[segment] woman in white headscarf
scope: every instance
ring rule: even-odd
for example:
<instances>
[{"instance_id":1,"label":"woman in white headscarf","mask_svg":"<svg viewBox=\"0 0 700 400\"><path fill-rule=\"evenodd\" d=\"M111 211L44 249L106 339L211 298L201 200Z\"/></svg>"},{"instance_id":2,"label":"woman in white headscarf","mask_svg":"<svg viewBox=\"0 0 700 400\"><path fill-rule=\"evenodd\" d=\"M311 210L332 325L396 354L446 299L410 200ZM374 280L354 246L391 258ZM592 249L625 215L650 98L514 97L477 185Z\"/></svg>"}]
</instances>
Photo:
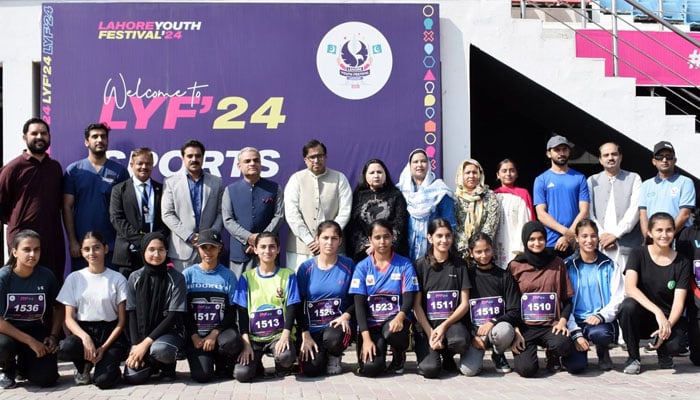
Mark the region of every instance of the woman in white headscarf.
<instances>
[{"instance_id":1,"label":"woman in white headscarf","mask_svg":"<svg viewBox=\"0 0 700 400\"><path fill-rule=\"evenodd\" d=\"M485 233L491 237L495 237L500 217L499 204L495 195L484 182L484 171L478 161L471 159L467 159L461 163L457 170L455 181L456 186L455 195L455 211L456 227L455 232L457 248L460 255L466 259L469 238L478 231Z\"/></svg>"},{"instance_id":2,"label":"woman in white headscarf","mask_svg":"<svg viewBox=\"0 0 700 400\"><path fill-rule=\"evenodd\" d=\"M409 258L413 261L425 255L428 246L427 235L428 224L431 220L439 217L446 218L454 228L455 222L453 193L441 179L436 179L435 175L430 169L427 154L423 149L415 149L409 155L408 163L401 173L397 186L406 200L409 217L408 239L409 243Z\"/></svg>"}]
</instances>

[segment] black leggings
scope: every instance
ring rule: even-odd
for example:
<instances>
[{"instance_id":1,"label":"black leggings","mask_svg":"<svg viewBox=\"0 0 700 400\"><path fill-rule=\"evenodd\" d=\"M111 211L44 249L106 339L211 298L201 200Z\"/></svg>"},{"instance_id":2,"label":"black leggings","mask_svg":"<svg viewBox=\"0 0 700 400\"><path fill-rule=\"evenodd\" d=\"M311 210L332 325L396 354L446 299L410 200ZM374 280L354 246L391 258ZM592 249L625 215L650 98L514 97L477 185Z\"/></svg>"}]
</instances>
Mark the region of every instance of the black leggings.
<instances>
[{"instance_id":1,"label":"black leggings","mask_svg":"<svg viewBox=\"0 0 700 400\"><path fill-rule=\"evenodd\" d=\"M218 371L228 367L232 369L239 354L242 350L243 344L240 334L234 328L228 328L220 333L217 338L215 351L207 351L193 348L190 339L187 350L187 356L192 379L198 382L203 383L210 381L214 377L215 367Z\"/></svg>"},{"instance_id":2,"label":"black leggings","mask_svg":"<svg viewBox=\"0 0 700 400\"><path fill-rule=\"evenodd\" d=\"M388 321L381 326L373 327L368 329L371 339L374 343L376 348L376 354L372 361L362 362L361 352L362 350L362 336L358 334L358 341L357 348L358 354L359 374L370 377L376 377L385 371L386 367L386 352L390 344L395 355L404 352L409 348L412 328L412 322L407 319L403 323L403 330L391 333L389 328L390 322Z\"/></svg>"},{"instance_id":3,"label":"black leggings","mask_svg":"<svg viewBox=\"0 0 700 400\"><path fill-rule=\"evenodd\" d=\"M351 333L347 332L344 333L340 327L331 327L329 326L321 331L315 332L311 334L318 347L319 352L315 354L315 358L306 360L301 362L301 374L308 376L320 376L326 374L328 360L327 355L340 357L350 343Z\"/></svg>"},{"instance_id":4,"label":"black leggings","mask_svg":"<svg viewBox=\"0 0 700 400\"><path fill-rule=\"evenodd\" d=\"M418 332L414 335L415 339L415 349L418 366L424 377L429 378L437 378L442 370L441 357L452 357L456 354L462 354L467 350L471 341L471 336L466 325L460 322L456 322L448 327L443 340L444 349L437 351L432 349L429 344L429 339L423 331Z\"/></svg>"},{"instance_id":5,"label":"black leggings","mask_svg":"<svg viewBox=\"0 0 700 400\"><path fill-rule=\"evenodd\" d=\"M93 377L93 383L101 389L108 389L117 385L121 379L120 363L126 359L128 352L128 344L123 331L120 336L104 353L102 358L95 366ZM84 358L84 347L81 339L78 336L70 335L60 342L58 355L60 360L72 361L78 371L82 373L86 362ZM91 338L96 349L100 347L108 338L117 325L117 321L108 322L104 321L91 322L77 321L80 326Z\"/></svg>"},{"instance_id":6,"label":"black leggings","mask_svg":"<svg viewBox=\"0 0 700 400\"><path fill-rule=\"evenodd\" d=\"M18 371L23 376L33 383L43 387L53 386L58 381L57 354L48 354L40 358L37 357L35 352L27 345L14 339L9 336L4 334L0 334L0 368L9 376L14 377ZM43 342L47 335L43 326L20 329L31 336L38 341Z\"/></svg>"},{"instance_id":7,"label":"black leggings","mask_svg":"<svg viewBox=\"0 0 700 400\"><path fill-rule=\"evenodd\" d=\"M639 342L643 338L649 338L651 334L659 328L655 318L654 314L643 307L635 300L628 297L621 304L619 308L619 322L627 348L629 357L633 359L640 360ZM685 345L686 321L682 318L673 326L670 338L663 342L657 351L658 355L672 355L681 351Z\"/></svg>"}]
</instances>

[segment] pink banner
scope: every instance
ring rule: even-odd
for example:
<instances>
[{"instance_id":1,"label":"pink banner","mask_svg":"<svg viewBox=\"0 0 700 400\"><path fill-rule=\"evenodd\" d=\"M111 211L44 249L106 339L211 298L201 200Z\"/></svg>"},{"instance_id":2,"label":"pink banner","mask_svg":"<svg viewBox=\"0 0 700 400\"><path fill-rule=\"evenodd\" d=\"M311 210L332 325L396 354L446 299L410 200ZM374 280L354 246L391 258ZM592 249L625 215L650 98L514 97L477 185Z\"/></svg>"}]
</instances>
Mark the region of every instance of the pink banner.
<instances>
[{"instance_id":1,"label":"pink banner","mask_svg":"<svg viewBox=\"0 0 700 400\"><path fill-rule=\"evenodd\" d=\"M637 85L658 86L695 86L700 85L700 52L698 48L673 32L654 32L620 31L618 35L618 66L619 76L637 78ZM612 34L603 30L577 30L576 37L576 53L578 57L601 58L605 59L605 70L606 76L613 76ZM700 42L700 34L688 33L692 37Z\"/></svg>"}]
</instances>

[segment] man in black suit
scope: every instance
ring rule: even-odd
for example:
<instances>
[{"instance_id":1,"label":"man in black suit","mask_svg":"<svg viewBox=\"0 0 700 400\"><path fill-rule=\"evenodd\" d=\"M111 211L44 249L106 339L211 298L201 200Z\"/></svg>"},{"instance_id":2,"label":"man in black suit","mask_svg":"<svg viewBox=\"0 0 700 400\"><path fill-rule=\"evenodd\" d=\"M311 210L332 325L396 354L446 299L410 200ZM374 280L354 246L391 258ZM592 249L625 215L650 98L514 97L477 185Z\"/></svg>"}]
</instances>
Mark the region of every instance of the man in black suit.
<instances>
[{"instance_id":1,"label":"man in black suit","mask_svg":"<svg viewBox=\"0 0 700 400\"><path fill-rule=\"evenodd\" d=\"M141 256L141 239L147 232L158 231L167 236L168 230L161 220L161 206L162 184L154 181L150 177L154 167L154 159L152 151L148 148L138 148L131 153L130 165L133 175L130 179L116 185L111 192L110 211L110 220L117 233L115 248L113 252L113 263L127 279L130 273L144 265Z\"/></svg>"}]
</instances>

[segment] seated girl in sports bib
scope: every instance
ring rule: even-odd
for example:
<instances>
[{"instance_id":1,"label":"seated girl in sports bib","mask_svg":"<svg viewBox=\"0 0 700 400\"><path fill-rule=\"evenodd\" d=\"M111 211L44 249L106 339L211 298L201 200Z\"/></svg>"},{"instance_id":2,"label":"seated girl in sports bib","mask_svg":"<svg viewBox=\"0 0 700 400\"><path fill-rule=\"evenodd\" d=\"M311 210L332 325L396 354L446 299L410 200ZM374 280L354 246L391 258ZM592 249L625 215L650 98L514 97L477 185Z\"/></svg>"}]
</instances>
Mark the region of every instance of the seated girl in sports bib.
<instances>
[{"instance_id":1,"label":"seated girl in sports bib","mask_svg":"<svg viewBox=\"0 0 700 400\"><path fill-rule=\"evenodd\" d=\"M520 304L521 296L519 288L509 271L498 267L494 262L493 243L491 237L484 233L478 231L470 239L468 243L469 252L472 263L469 267L469 277L472 284L469 303L472 326L472 342L466 356L462 358L460 369L466 376L474 376L482 370L484 352L488 349L492 350L491 358L497 372L508 373L512 371L504 353L514 345L524 343L519 328L522 322Z\"/></svg>"},{"instance_id":2,"label":"seated girl in sports bib","mask_svg":"<svg viewBox=\"0 0 700 400\"><path fill-rule=\"evenodd\" d=\"M517 341L514 351L514 370L523 377L533 377L539 369L537 354L537 345L547 348L548 370L554 372L560 358L568 356L573 347L566 325L572 309L573 288L569 279L563 260L557 256L553 250L546 247L546 229L540 221L531 221L524 225L522 235L524 251L509 263L509 268L521 292L521 315L523 322L521 330L524 341Z\"/></svg>"},{"instance_id":3,"label":"seated girl in sports bib","mask_svg":"<svg viewBox=\"0 0 700 400\"><path fill-rule=\"evenodd\" d=\"M392 223L380 218L369 225L369 240L374 250L368 257L358 263L352 278L349 293L354 296L355 308L360 335L358 339L358 353L359 373L366 376L375 377L387 370L392 373L404 373L405 354L410 342L411 313L414 303L414 297L419 288L414 268L410 260L393 252L392 248L393 238ZM388 369L385 364L388 345L392 345L393 359Z\"/></svg>"}]
</instances>

